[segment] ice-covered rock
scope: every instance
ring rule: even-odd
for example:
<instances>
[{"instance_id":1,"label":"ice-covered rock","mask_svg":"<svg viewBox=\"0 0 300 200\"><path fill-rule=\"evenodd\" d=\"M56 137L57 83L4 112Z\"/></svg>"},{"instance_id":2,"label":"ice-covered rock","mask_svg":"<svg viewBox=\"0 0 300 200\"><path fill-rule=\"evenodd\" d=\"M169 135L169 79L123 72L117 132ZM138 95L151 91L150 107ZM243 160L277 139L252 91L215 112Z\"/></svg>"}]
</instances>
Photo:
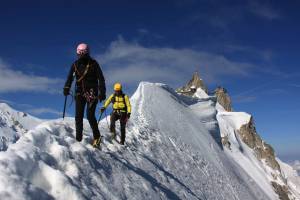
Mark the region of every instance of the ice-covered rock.
<instances>
[{"instance_id":1,"label":"ice-covered rock","mask_svg":"<svg viewBox=\"0 0 300 200\"><path fill-rule=\"evenodd\" d=\"M218 103L227 111L232 111L232 104L230 96L228 94L226 89L222 87L217 87L214 92L215 96L216 95Z\"/></svg>"},{"instance_id":2,"label":"ice-covered rock","mask_svg":"<svg viewBox=\"0 0 300 200\"><path fill-rule=\"evenodd\" d=\"M2 151L6 150L9 145L16 142L19 138L29 130L33 128L40 123L41 123L42 120L36 118L25 113L17 111L13 109L8 105L5 103L0 103L0 151Z\"/></svg>"},{"instance_id":3,"label":"ice-covered rock","mask_svg":"<svg viewBox=\"0 0 300 200\"><path fill-rule=\"evenodd\" d=\"M177 89L176 91L179 93L181 93L189 96L193 96L197 90L197 89L201 88L203 91L207 93L208 91L208 90L203 81L200 77L198 72L195 72L192 77L192 78L186 85L182 87Z\"/></svg>"}]
</instances>

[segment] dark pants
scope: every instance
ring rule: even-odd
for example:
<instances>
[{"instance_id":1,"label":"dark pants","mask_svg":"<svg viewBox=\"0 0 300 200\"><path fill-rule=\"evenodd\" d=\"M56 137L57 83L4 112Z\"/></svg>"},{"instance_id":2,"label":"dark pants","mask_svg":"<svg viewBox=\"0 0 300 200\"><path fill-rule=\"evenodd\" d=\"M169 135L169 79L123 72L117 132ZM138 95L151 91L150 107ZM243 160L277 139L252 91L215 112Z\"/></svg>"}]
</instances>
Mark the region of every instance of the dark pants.
<instances>
[{"instance_id":1,"label":"dark pants","mask_svg":"<svg viewBox=\"0 0 300 200\"><path fill-rule=\"evenodd\" d=\"M110 130L112 133L116 133L115 128L115 124L117 120L120 120L121 137L121 139L120 143L123 144L124 144L126 135L124 134L126 134L126 130L127 114L126 112L121 112L113 111L111 115L111 119Z\"/></svg>"},{"instance_id":2,"label":"dark pants","mask_svg":"<svg viewBox=\"0 0 300 200\"><path fill-rule=\"evenodd\" d=\"M82 141L83 121L85 107L87 104L86 112L87 118L91 127L93 134L94 139L98 139L100 137L100 133L98 127L97 121L95 117L95 111L98 101L96 100L91 103L88 103L85 98L81 95L76 95L76 106L75 110L76 114L75 118L76 124L76 140L78 141Z\"/></svg>"}]
</instances>

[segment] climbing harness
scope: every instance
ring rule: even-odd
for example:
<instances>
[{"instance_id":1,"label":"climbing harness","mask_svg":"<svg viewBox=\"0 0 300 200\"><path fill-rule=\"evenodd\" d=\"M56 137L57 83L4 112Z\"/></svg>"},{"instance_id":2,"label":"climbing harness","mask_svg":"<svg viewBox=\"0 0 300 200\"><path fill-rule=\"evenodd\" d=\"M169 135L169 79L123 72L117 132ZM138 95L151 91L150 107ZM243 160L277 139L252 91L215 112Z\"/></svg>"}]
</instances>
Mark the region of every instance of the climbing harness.
<instances>
[{"instance_id":1,"label":"climbing harness","mask_svg":"<svg viewBox=\"0 0 300 200\"><path fill-rule=\"evenodd\" d=\"M89 104L90 106L97 98L95 95L94 90L92 88L88 91L84 92L83 97L85 97L86 100Z\"/></svg>"},{"instance_id":2,"label":"climbing harness","mask_svg":"<svg viewBox=\"0 0 300 200\"><path fill-rule=\"evenodd\" d=\"M83 81L88 72L90 67L90 63L88 63L85 70L82 75L80 73L77 68L76 63L74 63L75 73L77 73L80 78L76 81L78 85L79 84L81 83L82 91L82 95L86 100L90 108L97 99L96 95L95 97L95 92L93 88L92 88L88 91L87 91L85 86L84 81Z\"/></svg>"}]
</instances>

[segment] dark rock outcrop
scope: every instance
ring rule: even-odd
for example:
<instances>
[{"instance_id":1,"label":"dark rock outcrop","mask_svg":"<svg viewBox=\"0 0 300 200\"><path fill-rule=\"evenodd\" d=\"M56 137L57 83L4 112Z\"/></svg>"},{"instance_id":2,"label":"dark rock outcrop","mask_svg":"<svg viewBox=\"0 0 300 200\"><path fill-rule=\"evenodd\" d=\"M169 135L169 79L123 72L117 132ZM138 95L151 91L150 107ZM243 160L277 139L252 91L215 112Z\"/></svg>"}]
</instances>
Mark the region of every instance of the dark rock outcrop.
<instances>
[{"instance_id":1,"label":"dark rock outcrop","mask_svg":"<svg viewBox=\"0 0 300 200\"><path fill-rule=\"evenodd\" d=\"M267 165L271 167L272 169L280 171L280 167L277 161L276 160L273 148L268 144L263 141L259 135L260 134L257 134L253 118L251 117L250 121L249 123L242 126L238 131L244 143L250 147L252 149L253 149L256 155L259 160L265 159Z\"/></svg>"},{"instance_id":2,"label":"dark rock outcrop","mask_svg":"<svg viewBox=\"0 0 300 200\"><path fill-rule=\"evenodd\" d=\"M218 103L223 106L225 110L231 112L232 110L231 99L229 95L228 94L226 89L222 87L217 87L214 92L217 98Z\"/></svg>"},{"instance_id":3,"label":"dark rock outcrop","mask_svg":"<svg viewBox=\"0 0 300 200\"><path fill-rule=\"evenodd\" d=\"M274 189L278 195L280 200L290 200L290 199L288 195L289 194L289 190L287 186L283 185L283 186L278 184L275 182L271 182L272 185Z\"/></svg>"},{"instance_id":4,"label":"dark rock outcrop","mask_svg":"<svg viewBox=\"0 0 300 200\"><path fill-rule=\"evenodd\" d=\"M229 140L228 136L223 136L225 137L221 137L221 141L223 146L226 147L231 150L231 144Z\"/></svg>"},{"instance_id":5,"label":"dark rock outcrop","mask_svg":"<svg viewBox=\"0 0 300 200\"><path fill-rule=\"evenodd\" d=\"M239 134L243 142L252 149L253 149L258 160L262 161L263 159L267 165L273 169L281 173L279 175L273 174L272 174L275 180L278 178L284 181L286 185L286 180L282 177L280 166L276 159L275 155L274 150L270 145L264 142L256 131L256 130L253 118L251 116L251 118L248 124L243 125L238 131ZM289 188L285 185L281 185L273 181L271 183L274 189L274 190L278 195L281 200L290 200L289 195Z\"/></svg>"}]
</instances>

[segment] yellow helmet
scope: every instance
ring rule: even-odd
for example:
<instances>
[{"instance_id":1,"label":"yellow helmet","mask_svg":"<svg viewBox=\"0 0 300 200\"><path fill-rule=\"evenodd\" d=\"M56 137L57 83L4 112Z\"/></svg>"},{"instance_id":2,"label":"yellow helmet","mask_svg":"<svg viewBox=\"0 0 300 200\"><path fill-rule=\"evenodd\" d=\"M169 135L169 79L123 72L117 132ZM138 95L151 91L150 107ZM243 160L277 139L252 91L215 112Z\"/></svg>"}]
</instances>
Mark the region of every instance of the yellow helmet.
<instances>
[{"instance_id":1,"label":"yellow helmet","mask_svg":"<svg viewBox=\"0 0 300 200\"><path fill-rule=\"evenodd\" d=\"M122 90L122 86L121 83L115 83L114 86L114 91L121 91Z\"/></svg>"}]
</instances>

